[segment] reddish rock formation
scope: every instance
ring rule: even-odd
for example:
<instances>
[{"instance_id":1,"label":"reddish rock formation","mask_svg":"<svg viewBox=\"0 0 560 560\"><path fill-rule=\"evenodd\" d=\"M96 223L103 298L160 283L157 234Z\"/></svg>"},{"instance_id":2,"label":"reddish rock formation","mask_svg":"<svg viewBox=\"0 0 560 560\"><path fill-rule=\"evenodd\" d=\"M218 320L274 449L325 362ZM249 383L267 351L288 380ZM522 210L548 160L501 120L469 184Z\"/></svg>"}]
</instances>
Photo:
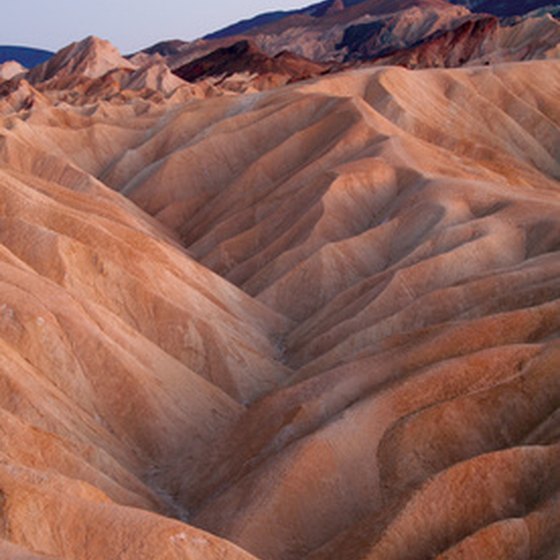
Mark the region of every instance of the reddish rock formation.
<instances>
[{"instance_id":1,"label":"reddish rock formation","mask_svg":"<svg viewBox=\"0 0 560 560\"><path fill-rule=\"evenodd\" d=\"M298 81L319 75L328 70L329 66L316 63L283 50L272 58L259 50L253 42L246 40L242 40L228 47L221 48L174 70L174 74L187 81L193 82L211 77L226 78L234 74L246 74L250 76L268 77L277 81L279 86L283 83Z\"/></svg>"},{"instance_id":2,"label":"reddish rock formation","mask_svg":"<svg viewBox=\"0 0 560 560\"><path fill-rule=\"evenodd\" d=\"M560 42L560 22L548 17L523 21L514 25L501 27L498 19L493 16L476 19L470 19L455 29L447 31L439 31L409 48L387 54L375 62L379 64L402 65L411 68L455 67L467 64L486 64L516 60L526 60L556 56L555 46Z\"/></svg>"}]
</instances>

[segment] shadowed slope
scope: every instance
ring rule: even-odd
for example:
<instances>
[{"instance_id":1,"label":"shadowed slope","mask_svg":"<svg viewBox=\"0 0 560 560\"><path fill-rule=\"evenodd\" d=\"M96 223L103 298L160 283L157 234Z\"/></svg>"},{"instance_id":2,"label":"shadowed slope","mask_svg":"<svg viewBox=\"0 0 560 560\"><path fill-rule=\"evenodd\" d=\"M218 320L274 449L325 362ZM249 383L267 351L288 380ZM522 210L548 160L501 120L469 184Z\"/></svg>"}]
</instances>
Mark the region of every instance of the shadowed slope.
<instances>
[{"instance_id":1,"label":"shadowed slope","mask_svg":"<svg viewBox=\"0 0 560 560\"><path fill-rule=\"evenodd\" d=\"M25 548L58 558L135 558L147 556L162 558L250 558L232 546L192 528L155 514L187 516L158 485L162 465L175 464L175 456L188 450L194 464L202 465L209 448L228 431L242 412L244 403L269 390L285 377L285 369L274 361L278 352L269 340L285 321L194 262L163 229L128 202L62 158L38 149L27 151L15 128L3 137L3 166L0 172L0 427L0 537Z\"/></svg>"}]
</instances>

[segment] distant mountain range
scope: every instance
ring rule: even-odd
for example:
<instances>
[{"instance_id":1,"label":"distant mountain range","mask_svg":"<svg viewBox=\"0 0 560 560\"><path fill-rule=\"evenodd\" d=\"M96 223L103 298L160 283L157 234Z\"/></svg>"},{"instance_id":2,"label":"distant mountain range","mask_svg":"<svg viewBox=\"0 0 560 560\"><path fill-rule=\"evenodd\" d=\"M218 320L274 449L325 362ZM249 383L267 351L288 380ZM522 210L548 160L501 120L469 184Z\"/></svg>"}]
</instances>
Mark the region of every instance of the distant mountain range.
<instances>
[{"instance_id":1,"label":"distant mountain range","mask_svg":"<svg viewBox=\"0 0 560 560\"><path fill-rule=\"evenodd\" d=\"M241 21L197 41L187 42L178 40L159 43L143 51L143 56L159 57L179 76L192 82L211 78L213 83L223 83L220 77L229 79L233 75L268 75L266 83L278 83L278 76L270 80L270 74L276 74L279 66L273 59L287 51L292 55L288 71L283 67L282 80L292 81L309 75L309 61L322 65L321 70L311 71L312 75L339 71L353 64L396 64L410 68L441 66L448 67L556 57L560 38L559 5L548 0L529 0L521 2L503 2L499 0L328 0L295 10L265 13L248 20ZM234 64L230 49L247 41L252 44L251 56L237 57Z\"/></svg>"},{"instance_id":2,"label":"distant mountain range","mask_svg":"<svg viewBox=\"0 0 560 560\"><path fill-rule=\"evenodd\" d=\"M233 37L243 36L247 33L253 35L260 32L261 28L269 29L271 25L277 24L288 18L296 17L300 24L305 20L321 19L325 16L334 15L338 12L362 4L356 10L367 12L370 8L377 11L390 13L401 9L401 4L408 4L402 1L390 2L383 0L325 0L302 8L291 10L266 12L238 22L206 35L203 39L207 41L218 41ZM539 9L547 7L560 9L560 2L548 0L450 0L447 2L441 1L440 4L452 4L465 7L474 13L486 13L501 17L506 17L523 15ZM49 60L54 53L46 50L27 47L5 45L0 47L0 64L13 60L30 69ZM176 55L184 51L186 43L180 40L162 42L146 49L142 52L153 55L157 53L165 57ZM360 16L359 12L355 13Z\"/></svg>"},{"instance_id":3,"label":"distant mountain range","mask_svg":"<svg viewBox=\"0 0 560 560\"><path fill-rule=\"evenodd\" d=\"M502 17L509 16L522 15L537 9L547 6L553 6L560 3L549 0L523 0L519 1L511 0L451 0L453 3L465 6L474 12L484 13L488 13Z\"/></svg>"},{"instance_id":4,"label":"distant mountain range","mask_svg":"<svg viewBox=\"0 0 560 560\"><path fill-rule=\"evenodd\" d=\"M326 14L333 6L340 5L343 7L349 7L361 3L366 0L327 0L306 7L293 10L267 12L245 20L240 21L215 32L211 33L204 37L206 39L218 39L238 35L260 26L277 22L290 16L299 15L309 15L315 17L320 17Z\"/></svg>"},{"instance_id":5,"label":"distant mountain range","mask_svg":"<svg viewBox=\"0 0 560 560\"><path fill-rule=\"evenodd\" d=\"M39 49L15 46L0 46L0 64L9 61L16 61L27 68L32 68L50 59L54 53L49 51Z\"/></svg>"},{"instance_id":6,"label":"distant mountain range","mask_svg":"<svg viewBox=\"0 0 560 560\"><path fill-rule=\"evenodd\" d=\"M207 39L219 39L241 34L261 26L274 23L291 16L300 15L307 15L318 17L325 15L333 6L340 5L347 8L368 1L366 0L328 0L295 10L267 12L245 20L240 21L203 37ZM546 6L560 5L560 3L549 0L522 0L518 1L506 0L450 0L450 3L464 6L473 12L486 13L502 17L507 16L522 15Z\"/></svg>"},{"instance_id":7,"label":"distant mountain range","mask_svg":"<svg viewBox=\"0 0 560 560\"><path fill-rule=\"evenodd\" d=\"M328 0L291 11L265 13L219 31L207 38L189 42L178 40L161 42L125 58L109 42L93 37L69 45L55 54L42 50L19 47L0 47L0 62L13 60L29 69L28 73L14 63L1 69L0 82L13 81L5 86L7 95L18 90L18 81L23 78L40 93L74 89L77 98L89 103L94 95L100 98L121 98L124 91L142 91L145 96L159 95L166 96L183 87L185 95L203 97L227 91L237 93L275 88L291 83L364 65L403 66L409 68L476 66L526 60L556 58L560 57L560 24L557 13L559 3L551 4L541 0L505 3L498 0ZM30 95L36 103L37 94L13 96L17 107Z\"/></svg>"}]
</instances>

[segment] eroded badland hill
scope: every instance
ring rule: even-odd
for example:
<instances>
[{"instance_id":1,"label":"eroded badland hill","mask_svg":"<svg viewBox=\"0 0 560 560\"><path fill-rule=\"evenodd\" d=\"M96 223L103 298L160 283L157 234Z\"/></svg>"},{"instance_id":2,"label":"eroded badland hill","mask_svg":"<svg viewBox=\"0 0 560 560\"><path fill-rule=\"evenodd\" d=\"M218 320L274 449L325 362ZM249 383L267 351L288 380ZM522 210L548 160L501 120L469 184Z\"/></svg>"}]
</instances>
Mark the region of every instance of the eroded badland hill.
<instances>
[{"instance_id":1,"label":"eroded badland hill","mask_svg":"<svg viewBox=\"0 0 560 560\"><path fill-rule=\"evenodd\" d=\"M1 559L84 560L429 560L554 560L560 552L560 73L558 22L548 13L508 22L438 0L388 8L385 2L329 2L249 30L194 45L178 42L124 59L109 43L93 37L71 45L31 71L10 64L0 85L0 545ZM297 25L306 29L293 53L284 48ZM330 57L343 37L345 56ZM383 54L381 32L394 47Z\"/></svg>"}]
</instances>

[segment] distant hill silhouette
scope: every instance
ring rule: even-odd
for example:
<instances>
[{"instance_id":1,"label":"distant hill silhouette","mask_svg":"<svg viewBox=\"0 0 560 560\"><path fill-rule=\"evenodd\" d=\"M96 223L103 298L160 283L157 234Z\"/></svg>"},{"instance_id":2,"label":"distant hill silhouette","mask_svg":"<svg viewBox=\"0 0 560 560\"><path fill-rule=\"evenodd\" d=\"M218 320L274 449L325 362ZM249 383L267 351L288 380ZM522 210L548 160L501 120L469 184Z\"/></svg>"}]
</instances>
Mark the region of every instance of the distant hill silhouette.
<instances>
[{"instance_id":1,"label":"distant hill silhouette","mask_svg":"<svg viewBox=\"0 0 560 560\"><path fill-rule=\"evenodd\" d=\"M263 13L251 18L240 21L210 34L204 37L207 39L218 39L232 36L242 34L254 28L279 21L287 17L298 14L305 14L317 17L323 17L335 0L326 0L309 6L297 9L285 11L276 11ZM361 2L365 0L344 0L344 5L348 7Z\"/></svg>"},{"instance_id":2,"label":"distant hill silhouette","mask_svg":"<svg viewBox=\"0 0 560 560\"><path fill-rule=\"evenodd\" d=\"M275 11L259 14L252 18L242 20L205 36L204 39L219 39L243 34L255 28L282 20L293 15L302 14L320 17L328 13L329 8L334 4L335 0L326 0L302 8L285 11ZM534 10L548 5L553 6L560 3L553 0L449 0L453 3L465 6L475 12L488 13L502 17L507 16L522 15ZM349 7L360 3L366 0L343 0L344 7Z\"/></svg>"},{"instance_id":3,"label":"distant hill silhouette","mask_svg":"<svg viewBox=\"0 0 560 560\"><path fill-rule=\"evenodd\" d=\"M547 6L554 6L560 3L553 0L450 0L456 4L460 4L466 6L474 12L483 12L493 14L502 17L522 15L534 10Z\"/></svg>"},{"instance_id":4,"label":"distant hill silhouette","mask_svg":"<svg viewBox=\"0 0 560 560\"><path fill-rule=\"evenodd\" d=\"M206 39L218 39L241 34L256 27L270 23L273 23L293 14L295 12L277 11L262 14L250 19L243 20L212 33L204 37Z\"/></svg>"},{"instance_id":5,"label":"distant hill silhouette","mask_svg":"<svg viewBox=\"0 0 560 560\"><path fill-rule=\"evenodd\" d=\"M32 68L50 59L54 53L44 50L25 47L11 46L0 46L0 64L11 60L15 60L27 68Z\"/></svg>"}]
</instances>

